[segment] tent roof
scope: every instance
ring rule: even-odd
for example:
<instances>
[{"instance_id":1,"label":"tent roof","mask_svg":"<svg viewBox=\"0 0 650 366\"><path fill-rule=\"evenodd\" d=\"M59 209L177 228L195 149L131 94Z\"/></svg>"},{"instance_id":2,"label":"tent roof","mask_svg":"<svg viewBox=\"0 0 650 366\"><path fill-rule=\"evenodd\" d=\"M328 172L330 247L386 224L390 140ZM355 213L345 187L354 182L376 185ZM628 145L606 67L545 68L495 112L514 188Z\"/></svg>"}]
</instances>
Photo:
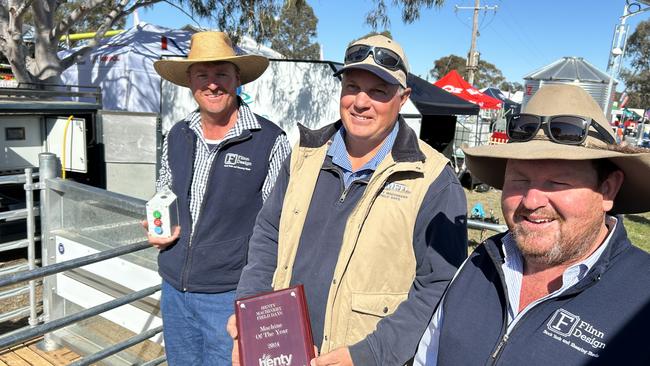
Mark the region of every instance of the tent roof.
<instances>
[{"instance_id":1,"label":"tent roof","mask_svg":"<svg viewBox=\"0 0 650 366\"><path fill-rule=\"evenodd\" d=\"M446 75L434 83L437 86L448 92L456 95L459 97L476 104L483 109L500 109L503 104L501 100L488 96L482 93L462 78L456 70L452 70Z\"/></svg>"},{"instance_id":2,"label":"tent roof","mask_svg":"<svg viewBox=\"0 0 650 366\"><path fill-rule=\"evenodd\" d=\"M487 95L500 100L506 104L511 105L520 105L520 103L518 103L509 98L499 89L497 88L492 87L481 90L483 91L481 92Z\"/></svg>"},{"instance_id":3,"label":"tent roof","mask_svg":"<svg viewBox=\"0 0 650 366\"><path fill-rule=\"evenodd\" d=\"M480 108L478 105L468 102L461 98L446 92L440 88L410 73L407 79L407 84L412 90L410 97L422 115L448 115L452 114L467 115L477 115Z\"/></svg>"},{"instance_id":4,"label":"tent roof","mask_svg":"<svg viewBox=\"0 0 650 366\"><path fill-rule=\"evenodd\" d=\"M516 114L521 112L521 104L514 101L508 98L500 89L491 87L493 88L487 88L482 91L484 94L500 100L503 102L506 112L512 113Z\"/></svg>"},{"instance_id":5,"label":"tent roof","mask_svg":"<svg viewBox=\"0 0 650 366\"><path fill-rule=\"evenodd\" d=\"M166 57L186 57L189 50L191 35L196 32L192 30L184 30L172 29L144 22L136 25L114 36L101 39L98 45L86 57L95 58L105 55L115 56L122 54L131 54L138 60L142 60L142 56L154 60ZM238 52L261 55L271 58L278 58L282 55L268 47L258 44L248 36L243 36L236 46ZM69 50L60 51L60 57L64 57L78 49L79 47ZM148 68L141 64L129 66L139 68ZM105 63L109 63L115 59L102 60Z\"/></svg>"},{"instance_id":6,"label":"tent roof","mask_svg":"<svg viewBox=\"0 0 650 366\"><path fill-rule=\"evenodd\" d=\"M564 57L525 76L523 80L555 80L576 81L600 83L609 83L610 77L605 73L601 71L581 57Z\"/></svg>"}]
</instances>

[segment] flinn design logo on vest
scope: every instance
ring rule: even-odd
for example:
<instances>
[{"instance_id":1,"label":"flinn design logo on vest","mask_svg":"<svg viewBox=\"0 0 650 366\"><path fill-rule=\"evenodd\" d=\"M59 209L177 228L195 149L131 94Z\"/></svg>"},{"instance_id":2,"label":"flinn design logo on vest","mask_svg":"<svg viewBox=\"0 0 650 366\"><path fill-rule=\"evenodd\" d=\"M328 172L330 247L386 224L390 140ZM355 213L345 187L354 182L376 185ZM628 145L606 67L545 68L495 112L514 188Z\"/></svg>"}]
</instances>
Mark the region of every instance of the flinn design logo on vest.
<instances>
[{"instance_id":1,"label":"flinn design logo on vest","mask_svg":"<svg viewBox=\"0 0 650 366\"><path fill-rule=\"evenodd\" d=\"M234 153L226 153L224 160L224 167L237 169L249 171L252 169L252 164L251 159L245 156Z\"/></svg>"},{"instance_id":2,"label":"flinn design logo on vest","mask_svg":"<svg viewBox=\"0 0 650 366\"><path fill-rule=\"evenodd\" d=\"M604 333L589 323L583 320L578 316L560 308L553 315L547 324L547 329L543 329L543 334L563 343L577 351L594 358L598 358L599 354L595 352L599 349L604 349L607 344L603 342L604 338Z\"/></svg>"}]
</instances>

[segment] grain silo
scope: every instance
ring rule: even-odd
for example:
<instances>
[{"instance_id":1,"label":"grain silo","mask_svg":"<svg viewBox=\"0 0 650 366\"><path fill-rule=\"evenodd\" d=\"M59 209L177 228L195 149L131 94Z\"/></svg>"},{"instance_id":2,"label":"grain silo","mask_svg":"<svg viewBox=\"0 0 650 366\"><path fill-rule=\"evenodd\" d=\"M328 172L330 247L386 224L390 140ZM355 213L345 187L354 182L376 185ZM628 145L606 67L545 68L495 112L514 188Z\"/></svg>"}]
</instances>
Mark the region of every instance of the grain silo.
<instances>
[{"instance_id":1,"label":"grain silo","mask_svg":"<svg viewBox=\"0 0 650 366\"><path fill-rule=\"evenodd\" d=\"M551 84L572 84L580 86L586 90L595 100L601 106L606 105L606 101L612 101L611 93L608 99L606 95L610 76L599 70L594 66L580 57L565 57L529 74L524 77L524 96L522 105L522 109L531 97L541 86ZM616 89L616 80L613 85L612 94ZM609 111L609 105L607 105L605 111Z\"/></svg>"}]
</instances>

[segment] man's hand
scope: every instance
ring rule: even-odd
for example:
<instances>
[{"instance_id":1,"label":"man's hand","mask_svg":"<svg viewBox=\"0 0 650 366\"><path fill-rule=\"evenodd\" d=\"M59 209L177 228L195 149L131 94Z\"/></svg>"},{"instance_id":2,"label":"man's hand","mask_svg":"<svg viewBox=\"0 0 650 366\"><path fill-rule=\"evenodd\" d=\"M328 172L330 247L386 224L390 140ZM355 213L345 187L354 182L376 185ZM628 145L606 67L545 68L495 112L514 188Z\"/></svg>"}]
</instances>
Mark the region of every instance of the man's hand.
<instances>
[{"instance_id":1,"label":"man's hand","mask_svg":"<svg viewBox=\"0 0 650 366\"><path fill-rule=\"evenodd\" d=\"M353 366L353 362L351 356L347 347L341 347L320 356L311 360L310 365L313 366Z\"/></svg>"},{"instance_id":2,"label":"man's hand","mask_svg":"<svg viewBox=\"0 0 650 366\"><path fill-rule=\"evenodd\" d=\"M236 318L234 314L229 317L227 323L226 330L233 340L232 357L232 366L239 366L240 364L239 359L238 344L237 340L238 336L238 331L236 325Z\"/></svg>"},{"instance_id":3,"label":"man's hand","mask_svg":"<svg viewBox=\"0 0 650 366\"><path fill-rule=\"evenodd\" d=\"M164 249L176 241L180 235L180 226L176 226L173 228L173 232L171 237L167 238L153 237L149 234L148 229L148 222L145 220L140 223L145 228L147 235L148 240L151 245L159 250Z\"/></svg>"}]
</instances>

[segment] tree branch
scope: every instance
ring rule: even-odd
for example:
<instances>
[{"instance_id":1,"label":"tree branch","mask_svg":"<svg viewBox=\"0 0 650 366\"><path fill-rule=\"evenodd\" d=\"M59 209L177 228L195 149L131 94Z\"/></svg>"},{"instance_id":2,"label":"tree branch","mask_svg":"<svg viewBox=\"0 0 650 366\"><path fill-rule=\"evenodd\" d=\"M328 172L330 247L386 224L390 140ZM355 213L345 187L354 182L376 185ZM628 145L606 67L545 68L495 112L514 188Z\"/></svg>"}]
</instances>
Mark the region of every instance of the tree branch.
<instances>
[{"instance_id":1,"label":"tree branch","mask_svg":"<svg viewBox=\"0 0 650 366\"><path fill-rule=\"evenodd\" d=\"M53 33L53 37L58 39L62 36L67 34L72 26L78 21L95 8L105 2L107 0L90 0L80 4L78 8L74 9L68 16L64 18L59 22L58 26L54 28Z\"/></svg>"},{"instance_id":2,"label":"tree branch","mask_svg":"<svg viewBox=\"0 0 650 366\"><path fill-rule=\"evenodd\" d=\"M88 41L88 43L80 48L76 51L62 59L61 62L63 69L70 67L78 58L83 57L98 45L99 41L115 22L121 18L127 16L137 9L146 6L154 4L164 0L143 0L136 3L124 11L124 9L128 4L130 0L121 0L118 6L109 13L106 16L104 23L97 29L95 37Z\"/></svg>"}]
</instances>

